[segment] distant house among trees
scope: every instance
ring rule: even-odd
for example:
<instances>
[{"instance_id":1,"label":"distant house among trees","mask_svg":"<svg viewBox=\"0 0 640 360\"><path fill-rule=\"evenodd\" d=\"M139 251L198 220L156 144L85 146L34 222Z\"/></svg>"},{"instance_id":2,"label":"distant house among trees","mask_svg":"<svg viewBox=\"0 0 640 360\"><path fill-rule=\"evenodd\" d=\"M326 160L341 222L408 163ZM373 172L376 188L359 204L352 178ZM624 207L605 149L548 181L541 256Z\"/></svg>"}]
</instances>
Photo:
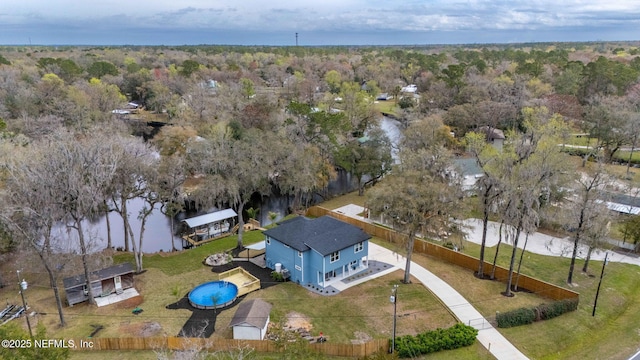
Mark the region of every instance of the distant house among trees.
<instances>
[{"instance_id":1,"label":"distant house among trees","mask_svg":"<svg viewBox=\"0 0 640 360\"><path fill-rule=\"evenodd\" d=\"M462 177L462 187L465 192L472 192L475 190L478 179L484 176L484 172L477 163L476 158L460 158L454 160L455 165L458 172Z\"/></svg>"},{"instance_id":2,"label":"distant house among trees","mask_svg":"<svg viewBox=\"0 0 640 360\"><path fill-rule=\"evenodd\" d=\"M610 199L606 203L608 209L615 212L623 214L634 215L640 215L640 198L618 193L608 193L607 196Z\"/></svg>"},{"instance_id":3,"label":"distant house among trees","mask_svg":"<svg viewBox=\"0 0 640 360\"><path fill-rule=\"evenodd\" d=\"M484 133L486 136L486 141L494 146L496 149L501 150L505 139L505 136L503 131L499 129L493 127L487 126L483 126L478 129L478 133Z\"/></svg>"},{"instance_id":4,"label":"distant house among trees","mask_svg":"<svg viewBox=\"0 0 640 360\"><path fill-rule=\"evenodd\" d=\"M401 88L401 92L404 93L417 93L417 85L413 84L411 84Z\"/></svg>"}]
</instances>

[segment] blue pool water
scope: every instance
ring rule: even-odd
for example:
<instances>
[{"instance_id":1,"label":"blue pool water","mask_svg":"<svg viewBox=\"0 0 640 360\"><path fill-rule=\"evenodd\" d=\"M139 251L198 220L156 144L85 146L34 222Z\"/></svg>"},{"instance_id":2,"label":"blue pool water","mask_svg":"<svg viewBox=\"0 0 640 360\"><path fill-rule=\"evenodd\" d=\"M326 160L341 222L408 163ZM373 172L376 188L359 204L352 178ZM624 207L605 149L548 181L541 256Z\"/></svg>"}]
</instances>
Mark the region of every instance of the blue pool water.
<instances>
[{"instance_id":1,"label":"blue pool water","mask_svg":"<svg viewBox=\"0 0 640 360\"><path fill-rule=\"evenodd\" d=\"M190 292L188 296L190 304L194 307L201 309L208 309L221 308L231 304L236 298L238 293L238 289L236 285L230 282L224 281L214 281L199 285Z\"/></svg>"}]
</instances>

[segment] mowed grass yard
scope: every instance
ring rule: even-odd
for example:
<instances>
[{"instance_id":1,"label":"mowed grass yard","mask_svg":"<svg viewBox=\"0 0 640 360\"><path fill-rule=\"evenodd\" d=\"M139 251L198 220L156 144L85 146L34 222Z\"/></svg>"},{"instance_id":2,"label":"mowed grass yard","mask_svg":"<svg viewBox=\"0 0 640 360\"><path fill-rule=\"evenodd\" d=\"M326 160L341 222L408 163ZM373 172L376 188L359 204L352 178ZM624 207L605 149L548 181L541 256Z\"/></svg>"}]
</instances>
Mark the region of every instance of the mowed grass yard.
<instances>
[{"instance_id":1,"label":"mowed grass yard","mask_svg":"<svg viewBox=\"0 0 640 360\"><path fill-rule=\"evenodd\" d=\"M599 298L596 316L591 316L602 262L591 261L588 274L581 273L582 262L578 261L572 289L581 293L579 310L555 319L526 326L499 330L531 359L625 359L636 351L640 340L640 281L640 266L615 263L608 263ZM37 316L46 326L51 336L61 338L86 338L93 329L90 325L104 325L98 337L131 336L146 329L155 329L154 335L175 336L191 314L189 310L167 310L165 306L177 301L196 285L215 278L210 268L201 264L206 255L234 248L237 240L234 236L176 254L151 255L144 258L146 272L136 276L136 286L145 299L140 305L145 311L137 316L131 314L132 306L116 305L98 309L85 305L64 308L69 326L63 329L58 328L53 296L44 274L24 274L32 279L26 293L27 299L37 311L47 314ZM393 309L388 297L393 284L399 284L403 272L397 271L389 275L360 285L333 297L316 296L293 284L285 283L249 294L247 298L259 297L273 303L272 321L283 321L292 316L301 316L311 324L313 333L322 332L334 342L390 337ZM535 294L519 292L512 299L501 296L506 284L475 278L471 272L427 256L415 255L413 260L436 274L455 288L487 318L494 318L496 311L504 312L524 306L532 306L549 301ZM452 325L456 321L433 295L416 282L410 285L400 284L398 308L398 336ZM569 264L568 259L525 253L522 273L565 287ZM424 357L428 359L492 359L491 355L477 343L471 347ZM232 337L227 325L235 312L233 308L219 313L214 337ZM322 204L326 208L335 208L352 203L363 205L364 198L353 193ZM10 302L19 303L19 295L15 289L0 289L0 295ZM502 244L498 263L507 267L512 247ZM263 236L258 232L245 233L245 245L262 240ZM462 251L478 257L480 246L466 242ZM401 254L402 247L375 238L374 241ZM152 352L126 352L140 359L155 358ZM133 261L129 254L116 254L116 262ZM92 353L90 358L111 360L113 351L102 356ZM486 259L492 259L496 249L488 248ZM75 353L74 358L88 358L79 353Z\"/></svg>"},{"instance_id":2,"label":"mowed grass yard","mask_svg":"<svg viewBox=\"0 0 640 360\"><path fill-rule=\"evenodd\" d=\"M35 278L26 294L28 301L34 309L41 313L32 322L42 322L47 328L49 336L56 338L87 338L97 324L104 327L95 337L162 336L175 336L192 314L186 309L166 310L166 305L175 303L198 284L217 279L211 268L202 264L202 260L210 254L231 249L236 245L237 238L233 236L192 249L176 253L145 256L144 261L145 272L135 276L135 286L143 297L141 304L122 303L99 308L83 304L63 308L68 326L60 329L52 291L46 285L46 278L34 274L24 275ZM394 284L400 284L402 271L396 272L354 287L336 296L328 297L314 294L293 283L283 283L248 294L246 299L260 298L274 304L271 316L274 322L285 322L289 319L299 317L311 324L313 334L324 333L332 342L343 343L379 338L390 338L392 330L393 307L389 300L390 290ZM415 281L409 285L401 284L399 292L397 335L411 334L454 325L456 321L446 308L422 285ZM215 332L212 337L232 338L231 330L228 326L237 306L218 312ZM458 359L491 359L488 353L479 343L471 347L452 352ZM245 233L244 243L249 244L262 240L264 236L258 231ZM0 296L5 296L9 302L17 303L19 299L13 289L0 289ZM130 254L116 253L114 257L115 262L133 261ZM154 354L139 355L145 352L126 352L138 358L154 358ZM98 354L92 354L92 358L110 359L114 352L104 352L102 357ZM130 312L137 305L145 310L139 315L134 315ZM87 353L74 353L74 358L83 358Z\"/></svg>"},{"instance_id":3,"label":"mowed grass yard","mask_svg":"<svg viewBox=\"0 0 640 360\"><path fill-rule=\"evenodd\" d=\"M602 261L591 261L587 273L582 273L583 260L577 260L572 287L566 284L570 263L569 259L534 254L526 252L524 257L521 272L551 283L580 292L580 304L577 311L547 321L536 323L532 325L500 330L509 340L531 358L542 359L626 359L640 348L640 300L640 266L609 262L606 267L596 309L596 316L591 316L602 265ZM506 298L500 294L506 289L506 284L485 280L476 279L469 271L429 257L414 255L413 260L425 267L449 283L466 298L487 318L494 318L496 311L502 312L525 306L533 306L549 300L519 291L514 298ZM364 198L354 193L322 204L326 208L336 208L351 203L364 205ZM512 247L507 244L502 244L497 264L508 268ZM462 251L478 258L480 246L466 241ZM608 169L621 178L627 167L611 165ZM487 248L485 256L486 261L492 261L495 253L495 248ZM380 242L385 246L397 252L403 252L401 246ZM640 186L639 170L631 181L632 186ZM579 159L571 158L576 161L575 165L579 167Z\"/></svg>"},{"instance_id":4,"label":"mowed grass yard","mask_svg":"<svg viewBox=\"0 0 640 360\"><path fill-rule=\"evenodd\" d=\"M521 272L580 293L580 303L577 311L566 314L554 319L525 326L498 330L526 355L533 359L626 359L640 348L640 311L640 266L611 262L607 264L598 300L595 318L592 313L596 290L603 265L601 261L591 261L587 273L581 273L583 261L577 261L572 287L566 285L570 259L539 255L525 252ZM506 288L506 284L494 281L477 279L467 270L428 256L414 255L413 260L426 268L451 285L488 319L494 319L497 311L503 312L523 307L529 307L550 301L533 293L518 292L511 299L500 295ZM497 264L508 268L512 247L502 243ZM465 242L462 252L478 257L480 245ZM495 247L486 249L486 260L492 262L495 252ZM402 248L396 244L380 243L388 248L400 252Z\"/></svg>"}]
</instances>

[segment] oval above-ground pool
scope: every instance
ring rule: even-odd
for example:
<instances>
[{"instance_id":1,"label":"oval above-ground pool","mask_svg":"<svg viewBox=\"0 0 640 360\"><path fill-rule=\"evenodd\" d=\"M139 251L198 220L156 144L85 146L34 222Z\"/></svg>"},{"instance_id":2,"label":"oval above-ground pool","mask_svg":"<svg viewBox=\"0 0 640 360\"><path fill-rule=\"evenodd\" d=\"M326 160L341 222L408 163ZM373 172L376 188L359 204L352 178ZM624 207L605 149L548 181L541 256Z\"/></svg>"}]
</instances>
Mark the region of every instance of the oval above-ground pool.
<instances>
[{"instance_id":1,"label":"oval above-ground pool","mask_svg":"<svg viewBox=\"0 0 640 360\"><path fill-rule=\"evenodd\" d=\"M221 308L229 305L235 301L238 293L238 287L233 283L226 281L214 281L199 285L193 289L188 296L190 304L194 307L200 309L210 309Z\"/></svg>"}]
</instances>

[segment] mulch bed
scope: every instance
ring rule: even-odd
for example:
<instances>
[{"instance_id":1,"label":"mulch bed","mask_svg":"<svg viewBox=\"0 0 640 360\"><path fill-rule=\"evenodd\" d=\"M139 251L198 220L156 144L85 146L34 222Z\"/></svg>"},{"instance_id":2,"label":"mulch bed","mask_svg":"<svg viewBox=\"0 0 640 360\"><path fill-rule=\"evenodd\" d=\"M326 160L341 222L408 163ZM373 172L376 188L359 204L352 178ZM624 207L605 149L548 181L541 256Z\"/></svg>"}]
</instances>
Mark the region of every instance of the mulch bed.
<instances>
[{"instance_id":1,"label":"mulch bed","mask_svg":"<svg viewBox=\"0 0 640 360\"><path fill-rule=\"evenodd\" d=\"M209 338L214 332L217 315L220 311L234 307L241 302L244 296L238 298L231 304L225 307L214 310L204 310L195 308L189 304L188 293L185 296L175 303L166 306L167 309L186 309L192 312L191 316L182 327L177 336L182 337L194 337ZM235 261L219 266L212 267L212 272L218 273L233 269L237 267L241 267L260 280L262 289L279 284L279 282L275 282L271 277L271 270L266 268L262 268L248 261Z\"/></svg>"}]
</instances>

